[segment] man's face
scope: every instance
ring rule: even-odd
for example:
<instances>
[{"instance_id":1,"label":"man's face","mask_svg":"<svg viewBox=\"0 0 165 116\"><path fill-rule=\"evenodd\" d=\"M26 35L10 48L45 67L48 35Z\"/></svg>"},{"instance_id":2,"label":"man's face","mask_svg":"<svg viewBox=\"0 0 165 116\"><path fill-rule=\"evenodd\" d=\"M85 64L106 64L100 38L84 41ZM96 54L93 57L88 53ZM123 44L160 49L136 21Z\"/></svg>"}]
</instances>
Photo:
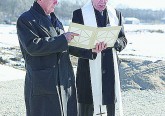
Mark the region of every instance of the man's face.
<instances>
[{"instance_id":1,"label":"man's face","mask_svg":"<svg viewBox=\"0 0 165 116\"><path fill-rule=\"evenodd\" d=\"M58 1L56 0L37 0L39 1L41 6L45 12L47 14L51 14L49 13L54 12L55 5L59 4L58 3Z\"/></svg>"},{"instance_id":2,"label":"man's face","mask_svg":"<svg viewBox=\"0 0 165 116\"><path fill-rule=\"evenodd\" d=\"M92 0L92 1L94 8L100 11L103 11L106 7L106 3L107 5L108 0Z\"/></svg>"}]
</instances>

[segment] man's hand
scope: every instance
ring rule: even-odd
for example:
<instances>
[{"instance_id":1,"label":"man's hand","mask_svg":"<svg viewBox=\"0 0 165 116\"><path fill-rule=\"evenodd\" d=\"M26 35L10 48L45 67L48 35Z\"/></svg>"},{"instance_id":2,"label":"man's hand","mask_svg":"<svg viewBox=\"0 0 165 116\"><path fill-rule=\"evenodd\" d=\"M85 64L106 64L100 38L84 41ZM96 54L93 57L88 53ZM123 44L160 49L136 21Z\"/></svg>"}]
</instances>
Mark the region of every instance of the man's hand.
<instances>
[{"instance_id":1,"label":"man's hand","mask_svg":"<svg viewBox=\"0 0 165 116\"><path fill-rule=\"evenodd\" d=\"M98 43L96 44L94 49L92 49L92 52L98 53L107 48L107 44L103 42Z\"/></svg>"},{"instance_id":2,"label":"man's hand","mask_svg":"<svg viewBox=\"0 0 165 116\"><path fill-rule=\"evenodd\" d=\"M65 33L64 34L64 35L66 38L68 42L69 43L74 37L75 36L79 36L79 34L71 32L67 32Z\"/></svg>"},{"instance_id":3,"label":"man's hand","mask_svg":"<svg viewBox=\"0 0 165 116\"><path fill-rule=\"evenodd\" d=\"M118 51L120 52L122 49L122 42L121 42L118 40L117 40L114 45L114 48Z\"/></svg>"}]
</instances>

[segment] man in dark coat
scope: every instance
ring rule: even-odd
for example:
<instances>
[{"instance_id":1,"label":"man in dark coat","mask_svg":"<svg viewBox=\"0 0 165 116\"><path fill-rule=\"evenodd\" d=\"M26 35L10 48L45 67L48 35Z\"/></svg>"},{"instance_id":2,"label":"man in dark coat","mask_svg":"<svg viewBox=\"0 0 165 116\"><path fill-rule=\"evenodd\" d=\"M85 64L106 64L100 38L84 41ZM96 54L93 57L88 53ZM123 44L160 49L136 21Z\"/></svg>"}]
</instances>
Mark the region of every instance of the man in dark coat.
<instances>
[{"instance_id":1,"label":"man in dark coat","mask_svg":"<svg viewBox=\"0 0 165 116\"><path fill-rule=\"evenodd\" d=\"M120 12L115 9L111 8L109 8L107 4L108 0L91 0L85 5L80 9L74 11L73 14L72 22L85 25L94 26L93 23L96 22L96 26L98 27L115 26L122 26L122 28L118 36L118 38L114 46L115 49L120 52L124 49L127 43L124 32L122 21L122 16ZM70 49L72 55L79 57L78 62L77 72L76 79L76 83L78 96L79 110L79 116L93 116L94 109L93 104L93 97L97 97L96 96L92 96L91 73L90 66L90 60L94 60L98 57L96 52L91 52L94 50L90 50L79 48L78 48L71 46ZM102 85L102 105L106 105L107 111L107 116L114 116L115 114L115 97L116 99L115 92L115 76L114 57L113 48L105 48L107 49L101 51L101 61Z\"/></svg>"},{"instance_id":2,"label":"man in dark coat","mask_svg":"<svg viewBox=\"0 0 165 116\"><path fill-rule=\"evenodd\" d=\"M25 99L27 116L77 116L77 106L75 86L75 80L73 71L69 57L68 48L68 44L74 36L78 35L70 32L64 33L62 23L58 19L53 12L54 12L54 8L57 3L57 0L36 0L30 10L22 14L19 18L17 22L17 31L21 49L23 56L25 60L26 76L25 81Z\"/></svg>"}]
</instances>

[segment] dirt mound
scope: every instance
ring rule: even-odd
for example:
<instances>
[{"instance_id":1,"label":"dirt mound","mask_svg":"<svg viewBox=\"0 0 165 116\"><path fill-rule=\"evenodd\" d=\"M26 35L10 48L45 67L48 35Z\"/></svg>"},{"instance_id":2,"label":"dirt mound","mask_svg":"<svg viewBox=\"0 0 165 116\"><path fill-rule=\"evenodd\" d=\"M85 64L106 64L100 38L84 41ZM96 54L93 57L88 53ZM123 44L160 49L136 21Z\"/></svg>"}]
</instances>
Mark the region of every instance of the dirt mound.
<instances>
[{"instance_id":1,"label":"dirt mound","mask_svg":"<svg viewBox=\"0 0 165 116\"><path fill-rule=\"evenodd\" d=\"M161 90L165 90L165 61L163 61L159 60L155 62L143 60L135 59L121 59L122 62L121 63L119 68L120 72L121 86L122 90L136 89L145 90L154 90L152 89Z\"/></svg>"},{"instance_id":2,"label":"dirt mound","mask_svg":"<svg viewBox=\"0 0 165 116\"><path fill-rule=\"evenodd\" d=\"M122 90L138 89L143 90L165 90L165 61L158 60L154 62L145 60L134 59L130 59L130 58L128 59L121 59L122 62L121 63L119 68L120 72L121 84ZM17 47L8 48L0 47L0 64L8 65L18 69L24 70L24 61L21 54L20 49ZM77 58L73 56L71 56L72 65L76 67L77 65Z\"/></svg>"},{"instance_id":3,"label":"dirt mound","mask_svg":"<svg viewBox=\"0 0 165 116\"><path fill-rule=\"evenodd\" d=\"M132 59L128 58L130 59L121 59L121 63L119 66L120 73L121 85L122 90L124 91L132 89L145 90L165 90L165 61L158 60L154 62L145 60L136 59ZM77 58L73 56L72 55L71 60L73 65L76 66L77 66Z\"/></svg>"}]
</instances>

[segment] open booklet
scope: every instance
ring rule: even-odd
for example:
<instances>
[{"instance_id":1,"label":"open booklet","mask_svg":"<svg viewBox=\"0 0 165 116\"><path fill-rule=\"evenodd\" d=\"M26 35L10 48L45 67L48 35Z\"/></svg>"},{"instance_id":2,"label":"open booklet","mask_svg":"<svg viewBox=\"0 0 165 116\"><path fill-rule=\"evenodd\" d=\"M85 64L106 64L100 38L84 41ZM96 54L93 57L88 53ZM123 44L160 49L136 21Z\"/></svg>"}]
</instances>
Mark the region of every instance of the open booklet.
<instances>
[{"instance_id":1,"label":"open booklet","mask_svg":"<svg viewBox=\"0 0 165 116\"><path fill-rule=\"evenodd\" d=\"M79 34L79 36L75 36L74 39L73 38L69 44L71 46L79 47L81 48L90 49L95 48L96 43L102 42L107 43L108 48L109 47L113 47L118 37L118 35L121 29L121 26L103 27L94 27L82 25L81 24L71 23L69 27L69 32L73 32Z\"/></svg>"}]
</instances>

